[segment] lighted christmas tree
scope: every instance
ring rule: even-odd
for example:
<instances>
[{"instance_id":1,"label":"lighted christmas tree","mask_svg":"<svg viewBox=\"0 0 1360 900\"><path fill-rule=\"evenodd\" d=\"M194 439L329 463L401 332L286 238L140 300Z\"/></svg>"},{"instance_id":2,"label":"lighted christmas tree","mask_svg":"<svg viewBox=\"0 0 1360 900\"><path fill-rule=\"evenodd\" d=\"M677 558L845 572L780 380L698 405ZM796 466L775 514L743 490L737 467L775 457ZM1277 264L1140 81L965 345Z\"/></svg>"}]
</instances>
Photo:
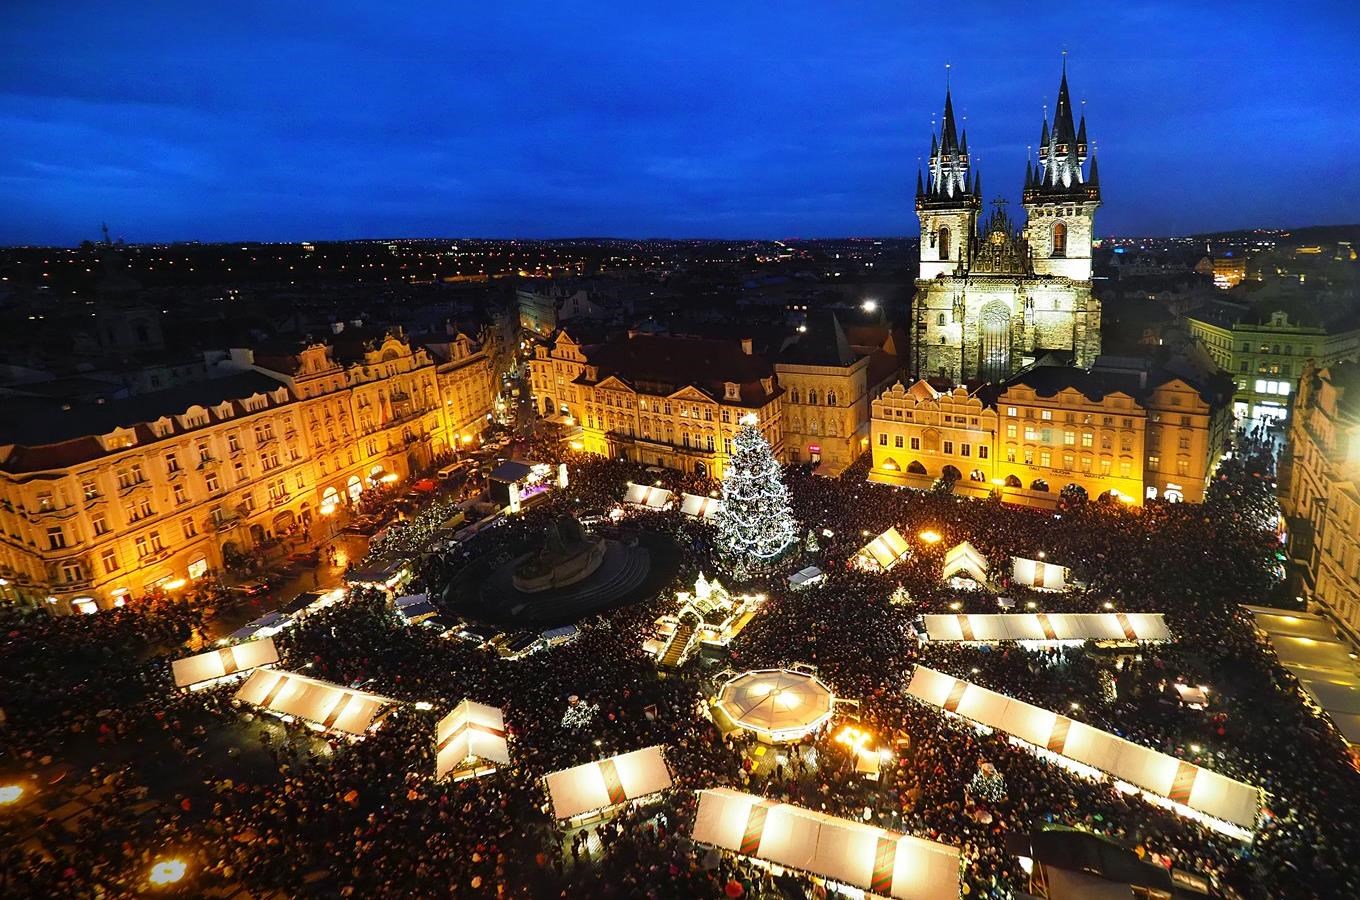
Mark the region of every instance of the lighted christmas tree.
<instances>
[{"instance_id":1,"label":"lighted christmas tree","mask_svg":"<svg viewBox=\"0 0 1360 900\"><path fill-rule=\"evenodd\" d=\"M761 571L784 555L797 540L797 534L779 464L757 427L755 417L750 415L742 419L742 426L733 440L733 454L722 484L722 506L716 517L718 550L731 566L741 563L750 570Z\"/></svg>"}]
</instances>

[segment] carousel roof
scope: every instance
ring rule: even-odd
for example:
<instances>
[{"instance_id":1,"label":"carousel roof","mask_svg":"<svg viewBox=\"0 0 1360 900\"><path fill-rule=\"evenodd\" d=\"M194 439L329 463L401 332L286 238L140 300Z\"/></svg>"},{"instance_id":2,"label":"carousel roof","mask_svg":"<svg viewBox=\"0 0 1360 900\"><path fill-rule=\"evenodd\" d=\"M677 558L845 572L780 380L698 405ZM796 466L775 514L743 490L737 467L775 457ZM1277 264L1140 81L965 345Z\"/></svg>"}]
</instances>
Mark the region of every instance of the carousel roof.
<instances>
[{"instance_id":1,"label":"carousel roof","mask_svg":"<svg viewBox=\"0 0 1360 900\"><path fill-rule=\"evenodd\" d=\"M818 727L831 715L834 697L830 689L812 674L786 669L753 670L736 676L722 686L717 702L736 725L746 729L771 735L798 737Z\"/></svg>"}]
</instances>

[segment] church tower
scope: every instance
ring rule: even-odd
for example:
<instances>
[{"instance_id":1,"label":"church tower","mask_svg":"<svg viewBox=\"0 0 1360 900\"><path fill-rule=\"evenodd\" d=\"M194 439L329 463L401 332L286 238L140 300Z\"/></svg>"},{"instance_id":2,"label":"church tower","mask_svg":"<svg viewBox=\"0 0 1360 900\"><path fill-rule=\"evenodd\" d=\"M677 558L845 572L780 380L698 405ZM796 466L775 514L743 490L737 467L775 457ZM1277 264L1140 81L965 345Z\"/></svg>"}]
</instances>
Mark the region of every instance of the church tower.
<instances>
[{"instance_id":1,"label":"church tower","mask_svg":"<svg viewBox=\"0 0 1360 900\"><path fill-rule=\"evenodd\" d=\"M967 270L973 248L977 217L980 209L980 176L973 174L968 155L966 130L960 141L956 128L950 92L947 88L940 136L932 135L932 147L925 181L918 170L916 197L916 207L921 226L919 279L928 280L942 274L951 275L957 270Z\"/></svg>"},{"instance_id":2,"label":"church tower","mask_svg":"<svg viewBox=\"0 0 1360 900\"><path fill-rule=\"evenodd\" d=\"M1064 58L1063 72L1052 125L1044 118L1037 167L1027 167L1023 199L1028 218L1025 234L1036 274L1067 277L1075 281L1089 282L1092 276L1092 244L1095 212L1101 203L1097 166L1094 154L1090 155L1089 177L1082 169L1088 157L1085 115L1075 127Z\"/></svg>"}]
</instances>

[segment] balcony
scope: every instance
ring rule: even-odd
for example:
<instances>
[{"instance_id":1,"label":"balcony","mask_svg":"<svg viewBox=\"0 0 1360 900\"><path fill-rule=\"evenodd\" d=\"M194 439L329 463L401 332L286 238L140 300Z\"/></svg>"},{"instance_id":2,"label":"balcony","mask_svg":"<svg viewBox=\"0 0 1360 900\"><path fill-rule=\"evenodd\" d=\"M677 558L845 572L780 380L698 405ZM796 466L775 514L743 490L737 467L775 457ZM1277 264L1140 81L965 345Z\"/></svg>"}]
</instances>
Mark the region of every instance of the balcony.
<instances>
[{"instance_id":1,"label":"balcony","mask_svg":"<svg viewBox=\"0 0 1360 900\"><path fill-rule=\"evenodd\" d=\"M25 512L30 521L41 521L48 520L63 521L72 517L78 511L78 507L74 505L59 507L49 505L33 510L26 510Z\"/></svg>"}]
</instances>

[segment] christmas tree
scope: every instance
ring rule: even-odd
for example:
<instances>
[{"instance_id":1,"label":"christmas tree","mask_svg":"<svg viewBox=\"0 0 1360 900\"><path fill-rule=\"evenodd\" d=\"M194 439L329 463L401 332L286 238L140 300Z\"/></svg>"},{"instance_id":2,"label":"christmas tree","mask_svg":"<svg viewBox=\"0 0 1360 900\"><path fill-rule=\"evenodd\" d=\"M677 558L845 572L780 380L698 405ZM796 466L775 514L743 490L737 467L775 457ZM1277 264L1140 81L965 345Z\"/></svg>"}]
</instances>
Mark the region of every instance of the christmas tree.
<instances>
[{"instance_id":1,"label":"christmas tree","mask_svg":"<svg viewBox=\"0 0 1360 900\"><path fill-rule=\"evenodd\" d=\"M723 505L716 517L718 550L730 564L744 563L745 567L759 571L782 556L797 540L797 534L779 464L757 427L755 416L749 415L742 419L742 426L733 440L733 453L722 484Z\"/></svg>"}]
</instances>

